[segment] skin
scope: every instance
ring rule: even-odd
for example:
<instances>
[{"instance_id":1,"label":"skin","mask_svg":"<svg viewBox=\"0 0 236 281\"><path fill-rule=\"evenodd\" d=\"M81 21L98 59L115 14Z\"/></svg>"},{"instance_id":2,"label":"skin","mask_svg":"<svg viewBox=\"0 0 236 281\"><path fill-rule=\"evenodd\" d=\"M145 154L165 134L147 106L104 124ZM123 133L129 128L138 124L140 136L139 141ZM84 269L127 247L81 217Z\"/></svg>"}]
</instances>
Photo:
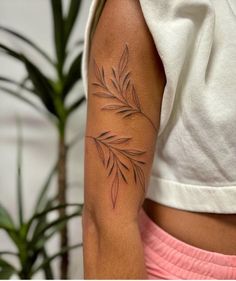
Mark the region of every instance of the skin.
<instances>
[{"instance_id":1,"label":"skin","mask_svg":"<svg viewBox=\"0 0 236 281\"><path fill-rule=\"evenodd\" d=\"M83 217L84 265L85 279L147 279L142 244L137 221L139 212L143 202L150 175L160 118L160 111L163 92L166 81L161 61L157 53L151 36L145 23L138 1L111 0L106 2L92 41L89 64L88 99L88 105L85 147L85 201ZM121 98L111 79L115 80L112 67L116 73L118 79L120 69L120 80L124 81L126 73L130 72L129 87L123 94L132 105L133 113L129 115L131 107L130 105L125 113L118 113L117 110L103 109L108 106L121 104L117 99L99 96L97 93L111 94L111 91ZM109 149L113 145L111 162L118 158L129 168L122 168L124 178L114 167L110 174L112 163L108 163L109 155ZM118 144L109 144L106 137L111 137L111 141L118 140ZM121 151L131 151L131 155L122 155ZM104 77L107 87L101 86ZM136 168L136 178L134 175Z\"/></svg>"},{"instance_id":2,"label":"skin","mask_svg":"<svg viewBox=\"0 0 236 281\"><path fill-rule=\"evenodd\" d=\"M236 215L200 213L175 209L159 204L148 199L144 200L146 189L148 185L160 121L160 111L164 88L166 81L162 63L142 15L141 9L137 0L107 0L92 40L89 65L88 98L88 104L85 146L85 192L84 199L85 203L82 220L83 224L84 260L84 279L147 279L147 274L144 262L143 248L137 221L141 205L152 220L173 236L187 243L206 250L227 254L236 255ZM118 92L111 79L115 80L112 67L118 76L119 65L125 65L124 74L129 73L130 85L134 86L136 98L139 102L142 110L125 117L129 110L122 113L117 113L118 109L111 109L111 105L119 105L118 99L106 96L112 93L119 97ZM133 166L129 158L125 157L119 151L125 150L139 151L140 154L130 157L145 163L139 165L141 178L135 182ZM112 165L117 158L125 164L128 169L122 168L124 178ZM107 88L99 86L104 78ZM127 47L129 55L124 59L123 55ZM131 101L132 86L130 86L128 95ZM116 141L112 145L109 140Z\"/></svg>"}]
</instances>

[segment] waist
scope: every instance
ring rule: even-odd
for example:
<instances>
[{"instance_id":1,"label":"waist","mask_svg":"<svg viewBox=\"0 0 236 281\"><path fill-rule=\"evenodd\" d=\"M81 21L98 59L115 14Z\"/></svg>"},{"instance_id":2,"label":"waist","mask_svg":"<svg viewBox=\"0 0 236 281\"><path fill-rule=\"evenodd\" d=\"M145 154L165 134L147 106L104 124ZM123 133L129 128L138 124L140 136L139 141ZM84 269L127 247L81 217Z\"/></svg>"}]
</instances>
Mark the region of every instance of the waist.
<instances>
[{"instance_id":1,"label":"waist","mask_svg":"<svg viewBox=\"0 0 236 281\"><path fill-rule=\"evenodd\" d=\"M173 208L160 204L149 199L145 199L143 206L143 208L147 214L156 224L176 238L196 247L209 251L221 253L228 255L236 255L236 214L217 214L209 213L191 212Z\"/></svg>"}]
</instances>

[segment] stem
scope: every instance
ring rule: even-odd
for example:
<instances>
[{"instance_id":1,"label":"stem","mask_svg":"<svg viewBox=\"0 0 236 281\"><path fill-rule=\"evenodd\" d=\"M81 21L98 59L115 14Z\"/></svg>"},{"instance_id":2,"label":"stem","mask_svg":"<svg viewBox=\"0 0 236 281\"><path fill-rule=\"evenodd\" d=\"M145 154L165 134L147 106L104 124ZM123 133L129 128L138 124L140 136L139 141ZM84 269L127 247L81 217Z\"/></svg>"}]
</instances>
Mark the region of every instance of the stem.
<instances>
[{"instance_id":1,"label":"stem","mask_svg":"<svg viewBox=\"0 0 236 281\"><path fill-rule=\"evenodd\" d=\"M62 129L59 135L58 154L59 152L58 158L59 156L58 167L58 198L59 204L63 205L67 203L66 190L67 192L67 175L66 171L67 153L65 141L65 131L66 130ZM61 279L68 279L69 253L64 251L61 255L60 268L60 275ZM60 231L60 249L62 249L66 247L68 247L69 242L68 235L68 228L67 223ZM66 208L62 208L60 209L59 210L59 214L60 218L62 218L66 216Z\"/></svg>"},{"instance_id":2,"label":"stem","mask_svg":"<svg viewBox=\"0 0 236 281\"><path fill-rule=\"evenodd\" d=\"M155 131L158 132L158 131L153 122L144 112L140 111L140 114L142 114L144 118L145 117L147 119L152 126Z\"/></svg>"}]
</instances>

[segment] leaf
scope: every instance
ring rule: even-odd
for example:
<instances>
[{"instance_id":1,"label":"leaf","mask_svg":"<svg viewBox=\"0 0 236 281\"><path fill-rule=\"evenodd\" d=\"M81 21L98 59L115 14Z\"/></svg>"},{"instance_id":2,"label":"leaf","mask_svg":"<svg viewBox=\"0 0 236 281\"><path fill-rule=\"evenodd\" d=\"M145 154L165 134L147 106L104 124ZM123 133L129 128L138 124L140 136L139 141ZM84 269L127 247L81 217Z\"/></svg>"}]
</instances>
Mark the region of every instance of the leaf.
<instances>
[{"instance_id":1,"label":"leaf","mask_svg":"<svg viewBox=\"0 0 236 281\"><path fill-rule=\"evenodd\" d=\"M54 102L54 92L52 87L49 81L40 71L37 67L30 62L26 60L25 63L29 76L34 86L35 90L37 94L40 98L45 106L53 115L58 116L56 108Z\"/></svg>"},{"instance_id":2,"label":"leaf","mask_svg":"<svg viewBox=\"0 0 236 281\"><path fill-rule=\"evenodd\" d=\"M105 75L104 68L102 66L102 71L101 75L104 86L106 84L105 79Z\"/></svg>"},{"instance_id":3,"label":"leaf","mask_svg":"<svg viewBox=\"0 0 236 281\"><path fill-rule=\"evenodd\" d=\"M58 64L58 72L60 77L62 77L63 67L64 62L65 58L65 44L64 23L62 7L62 3L61 0L51 0L51 5L53 17L54 29L54 44L57 56Z\"/></svg>"},{"instance_id":4,"label":"leaf","mask_svg":"<svg viewBox=\"0 0 236 281\"><path fill-rule=\"evenodd\" d=\"M116 80L115 82L112 78L111 81L114 87L118 92L119 90L118 86L116 82Z\"/></svg>"},{"instance_id":5,"label":"leaf","mask_svg":"<svg viewBox=\"0 0 236 281\"><path fill-rule=\"evenodd\" d=\"M17 195L18 209L19 221L19 225L22 226L23 224L24 219L23 210L22 188L22 151L23 143L21 125L20 120L18 120L17 125L18 129L17 148L18 146L17 157Z\"/></svg>"},{"instance_id":6,"label":"leaf","mask_svg":"<svg viewBox=\"0 0 236 281\"><path fill-rule=\"evenodd\" d=\"M79 53L74 60L71 65L65 77L65 80L63 88L62 93L63 98L65 98L75 85L81 78L81 70L82 56L82 52L79 52Z\"/></svg>"},{"instance_id":7,"label":"leaf","mask_svg":"<svg viewBox=\"0 0 236 281\"><path fill-rule=\"evenodd\" d=\"M115 175L111 188L111 194L112 204L113 208L115 208L118 194L119 184L119 178L116 176Z\"/></svg>"},{"instance_id":8,"label":"leaf","mask_svg":"<svg viewBox=\"0 0 236 281\"><path fill-rule=\"evenodd\" d=\"M126 83L130 81L129 79L130 75L130 72L128 72L125 76L122 83L122 90L123 90Z\"/></svg>"},{"instance_id":9,"label":"leaf","mask_svg":"<svg viewBox=\"0 0 236 281\"><path fill-rule=\"evenodd\" d=\"M130 109L124 109L117 111L117 114L121 114L128 113L123 116L124 117L128 116L126 115L131 115L137 111L132 109L128 108Z\"/></svg>"},{"instance_id":10,"label":"leaf","mask_svg":"<svg viewBox=\"0 0 236 281\"><path fill-rule=\"evenodd\" d=\"M81 0L71 0L70 3L69 11L67 17L66 17L64 26L65 28L65 44L67 44L69 40L71 33L75 25L76 20L78 16L79 11L81 6Z\"/></svg>"},{"instance_id":11,"label":"leaf","mask_svg":"<svg viewBox=\"0 0 236 281\"><path fill-rule=\"evenodd\" d=\"M54 279L52 267L50 262L48 263L47 263L42 266L42 270L44 271L45 279L48 280L52 280ZM42 250L42 252L43 260L47 260L49 258L45 247Z\"/></svg>"},{"instance_id":12,"label":"leaf","mask_svg":"<svg viewBox=\"0 0 236 281\"><path fill-rule=\"evenodd\" d=\"M112 104L104 106L103 105L102 110L116 110L122 108L123 106L115 104Z\"/></svg>"},{"instance_id":13,"label":"leaf","mask_svg":"<svg viewBox=\"0 0 236 281\"><path fill-rule=\"evenodd\" d=\"M119 172L121 176L125 183L128 183L126 179L124 174L120 168L119 167Z\"/></svg>"},{"instance_id":14,"label":"leaf","mask_svg":"<svg viewBox=\"0 0 236 281\"><path fill-rule=\"evenodd\" d=\"M94 95L101 98L116 98L112 95L107 93L100 92L96 92L92 94Z\"/></svg>"},{"instance_id":15,"label":"leaf","mask_svg":"<svg viewBox=\"0 0 236 281\"><path fill-rule=\"evenodd\" d=\"M95 76L98 81L103 85L104 85L102 78L102 75L98 66L95 60L95 58L93 62Z\"/></svg>"},{"instance_id":16,"label":"leaf","mask_svg":"<svg viewBox=\"0 0 236 281\"><path fill-rule=\"evenodd\" d=\"M0 76L0 81L1 81L17 86L21 89L28 91L29 93L33 93L35 94L34 90L29 88L24 85L24 83L20 83L9 78Z\"/></svg>"},{"instance_id":17,"label":"leaf","mask_svg":"<svg viewBox=\"0 0 236 281\"><path fill-rule=\"evenodd\" d=\"M109 140L109 144L123 144L128 142L131 138L120 138L110 141Z\"/></svg>"},{"instance_id":18,"label":"leaf","mask_svg":"<svg viewBox=\"0 0 236 281\"><path fill-rule=\"evenodd\" d=\"M2 90L2 91L7 93L16 98L31 106L32 107L40 113L44 115L47 115L48 116L46 111L45 111L41 108L28 99L18 94L17 92L13 91L10 89L0 86L0 90Z\"/></svg>"},{"instance_id":19,"label":"leaf","mask_svg":"<svg viewBox=\"0 0 236 281\"><path fill-rule=\"evenodd\" d=\"M103 164L104 166L105 164L105 156L104 152L100 143L95 139L95 142L98 153L101 160Z\"/></svg>"},{"instance_id":20,"label":"leaf","mask_svg":"<svg viewBox=\"0 0 236 281\"><path fill-rule=\"evenodd\" d=\"M121 161L118 162L127 170L129 170L129 168Z\"/></svg>"},{"instance_id":21,"label":"leaf","mask_svg":"<svg viewBox=\"0 0 236 281\"><path fill-rule=\"evenodd\" d=\"M35 214L42 212L46 205L47 193L48 190L51 182L53 178L53 177L56 173L58 164L58 161L56 161L56 162L53 166L53 167L50 172L45 181L44 185L42 187L37 200L36 203L34 210L35 210Z\"/></svg>"},{"instance_id":22,"label":"leaf","mask_svg":"<svg viewBox=\"0 0 236 281\"><path fill-rule=\"evenodd\" d=\"M6 209L0 204L0 228L7 230L15 230L14 222L13 221L10 215Z\"/></svg>"},{"instance_id":23,"label":"leaf","mask_svg":"<svg viewBox=\"0 0 236 281\"><path fill-rule=\"evenodd\" d=\"M118 69L119 75L120 76L121 76L126 67L128 63L128 58L129 54L128 47L127 44L124 50L120 60Z\"/></svg>"},{"instance_id":24,"label":"leaf","mask_svg":"<svg viewBox=\"0 0 236 281\"><path fill-rule=\"evenodd\" d=\"M136 106L140 111L141 109L141 108L138 96L134 87L133 85L132 90L132 95L133 101Z\"/></svg>"},{"instance_id":25,"label":"leaf","mask_svg":"<svg viewBox=\"0 0 236 281\"><path fill-rule=\"evenodd\" d=\"M46 59L51 65L55 66L54 62L52 60L46 52L38 46L32 41L28 38L13 30L9 28L2 26L0 26L0 30L5 31L5 32L10 34L26 43L27 44L32 47Z\"/></svg>"},{"instance_id":26,"label":"leaf","mask_svg":"<svg viewBox=\"0 0 236 281\"><path fill-rule=\"evenodd\" d=\"M72 245L74 246L63 247L60 252L59 252L48 258L44 260L42 264L37 267L37 268L33 270L33 274L34 274L43 268L44 268L45 265L51 263L51 261L52 261L56 258L62 255L62 254L74 249L75 249L82 246L82 243L78 243L80 244Z\"/></svg>"},{"instance_id":27,"label":"leaf","mask_svg":"<svg viewBox=\"0 0 236 281\"><path fill-rule=\"evenodd\" d=\"M105 136L110 133L110 131L106 131L102 133L96 138L101 138Z\"/></svg>"},{"instance_id":28,"label":"leaf","mask_svg":"<svg viewBox=\"0 0 236 281\"><path fill-rule=\"evenodd\" d=\"M9 263L6 261L2 259L0 259L0 280L6 280L10 279L10 278L13 274L14 273L16 272L15 268Z\"/></svg>"},{"instance_id":29,"label":"leaf","mask_svg":"<svg viewBox=\"0 0 236 281\"><path fill-rule=\"evenodd\" d=\"M15 58L25 64L29 77L31 81L34 86L36 94L41 100L45 106L52 114L56 115L56 112L53 100L54 94L52 87L48 79L43 75L39 69L22 54L18 53L13 50L2 44L0 44L0 50L2 50L8 55Z\"/></svg>"},{"instance_id":30,"label":"leaf","mask_svg":"<svg viewBox=\"0 0 236 281\"><path fill-rule=\"evenodd\" d=\"M114 160L113 158L113 163L108 174L108 176L110 176L114 168L115 164Z\"/></svg>"},{"instance_id":31,"label":"leaf","mask_svg":"<svg viewBox=\"0 0 236 281\"><path fill-rule=\"evenodd\" d=\"M85 96L83 96L81 97L74 102L67 110L67 116L70 116L84 101L85 103L86 98L85 100Z\"/></svg>"},{"instance_id":32,"label":"leaf","mask_svg":"<svg viewBox=\"0 0 236 281\"><path fill-rule=\"evenodd\" d=\"M48 223L47 225L40 230L37 234L33 236L31 243L30 241L31 246L36 244L42 237L46 232L48 230L53 227L55 227L63 223L63 222L67 222L71 219L80 215L79 210L78 211L60 218Z\"/></svg>"},{"instance_id":33,"label":"leaf","mask_svg":"<svg viewBox=\"0 0 236 281\"><path fill-rule=\"evenodd\" d=\"M112 158L112 154L109 148L109 154L106 166L107 170L109 166Z\"/></svg>"},{"instance_id":34,"label":"leaf","mask_svg":"<svg viewBox=\"0 0 236 281\"><path fill-rule=\"evenodd\" d=\"M112 73L115 79L117 80L116 76L116 72L113 66L112 68Z\"/></svg>"},{"instance_id":35,"label":"leaf","mask_svg":"<svg viewBox=\"0 0 236 281\"><path fill-rule=\"evenodd\" d=\"M134 149L127 149L125 150L124 150L126 154L130 155L131 156L139 156L144 154L146 152Z\"/></svg>"},{"instance_id":36,"label":"leaf","mask_svg":"<svg viewBox=\"0 0 236 281\"><path fill-rule=\"evenodd\" d=\"M135 165L136 173L136 181L139 181L139 183L145 193L145 176L143 170L137 165Z\"/></svg>"}]
</instances>

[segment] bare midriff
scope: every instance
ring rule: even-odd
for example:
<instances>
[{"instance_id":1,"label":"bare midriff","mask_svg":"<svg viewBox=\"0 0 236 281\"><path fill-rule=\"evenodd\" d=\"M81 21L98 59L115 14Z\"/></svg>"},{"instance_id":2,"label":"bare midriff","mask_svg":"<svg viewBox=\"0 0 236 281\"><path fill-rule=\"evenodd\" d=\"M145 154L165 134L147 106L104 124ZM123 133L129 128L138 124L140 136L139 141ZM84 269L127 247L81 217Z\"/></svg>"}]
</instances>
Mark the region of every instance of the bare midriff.
<instances>
[{"instance_id":1,"label":"bare midriff","mask_svg":"<svg viewBox=\"0 0 236 281\"><path fill-rule=\"evenodd\" d=\"M186 243L204 250L230 255L236 255L236 214L223 214L192 212L169 207L155 202L149 199L145 199L143 208L148 216L159 226L164 230L176 238Z\"/></svg>"}]
</instances>

